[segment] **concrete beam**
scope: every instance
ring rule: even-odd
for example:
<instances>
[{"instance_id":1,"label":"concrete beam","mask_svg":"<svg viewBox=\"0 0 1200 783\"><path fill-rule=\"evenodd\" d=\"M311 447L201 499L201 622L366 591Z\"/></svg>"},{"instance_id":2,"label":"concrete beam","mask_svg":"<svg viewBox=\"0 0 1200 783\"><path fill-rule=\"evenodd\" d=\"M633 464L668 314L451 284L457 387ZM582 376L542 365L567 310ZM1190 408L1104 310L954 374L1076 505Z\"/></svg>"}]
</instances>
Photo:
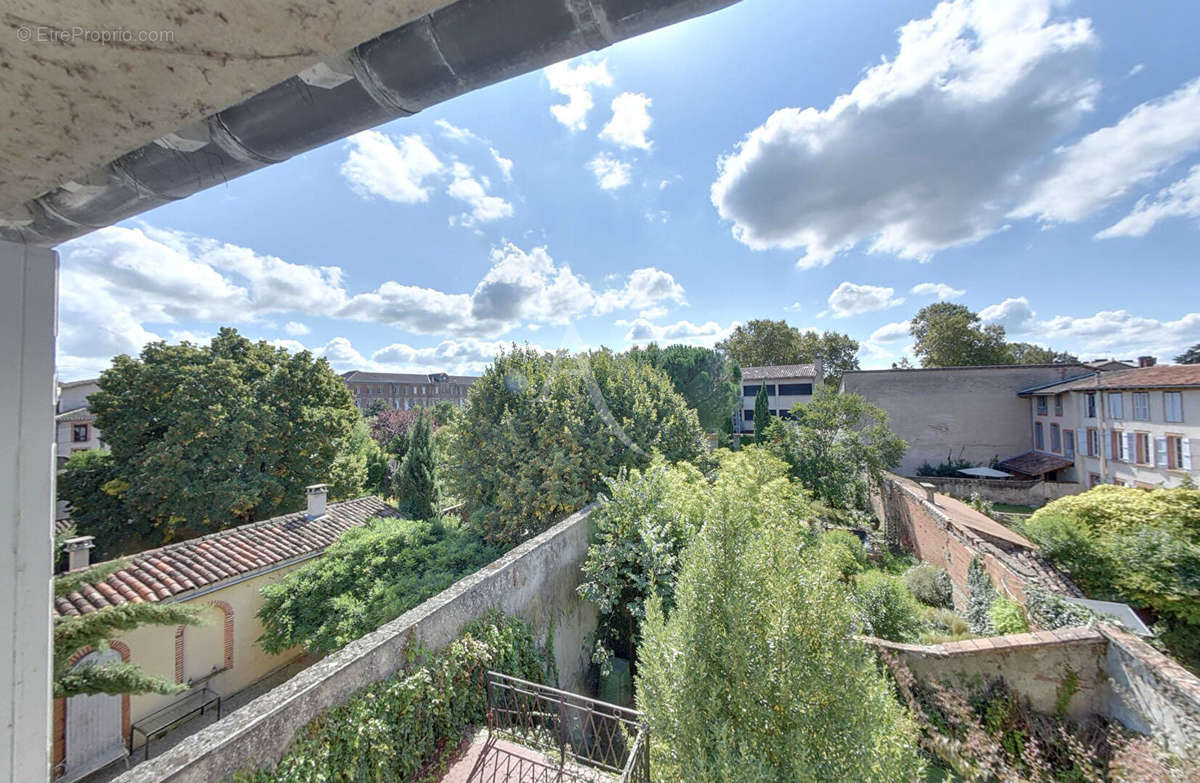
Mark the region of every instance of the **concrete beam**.
<instances>
[{"instance_id":1,"label":"concrete beam","mask_svg":"<svg viewBox=\"0 0 1200 783\"><path fill-rule=\"evenodd\" d=\"M50 713L50 615L54 502L54 353L56 325L57 253L0 241L0 354L5 364L0 376L0 714L0 782L21 783L46 780L49 769Z\"/></svg>"}]
</instances>

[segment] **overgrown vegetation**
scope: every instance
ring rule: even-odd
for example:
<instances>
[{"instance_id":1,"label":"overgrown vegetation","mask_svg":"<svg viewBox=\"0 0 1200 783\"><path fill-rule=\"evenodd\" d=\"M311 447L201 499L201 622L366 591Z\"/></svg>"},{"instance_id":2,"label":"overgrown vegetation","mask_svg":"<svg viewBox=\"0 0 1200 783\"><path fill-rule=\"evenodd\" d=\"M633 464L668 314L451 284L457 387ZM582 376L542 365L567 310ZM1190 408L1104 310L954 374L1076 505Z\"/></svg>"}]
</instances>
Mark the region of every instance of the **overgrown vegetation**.
<instances>
[{"instance_id":1,"label":"overgrown vegetation","mask_svg":"<svg viewBox=\"0 0 1200 783\"><path fill-rule=\"evenodd\" d=\"M502 551L485 544L475 532L436 520L378 519L363 527L350 529L318 559L313 560L277 582L263 588L264 603L258 613L265 629L259 644L268 652L276 655L299 645L314 653L329 653L379 627L498 557Z\"/></svg>"},{"instance_id":2,"label":"overgrown vegetation","mask_svg":"<svg viewBox=\"0 0 1200 783\"><path fill-rule=\"evenodd\" d=\"M348 388L325 360L304 351L293 354L262 341L255 343L226 327L208 345L149 343L137 359L121 354L99 378L100 389L88 398L110 452L70 461L59 482L60 497L70 503L72 516L82 532L96 535L108 554L122 554L295 510L302 502L304 486L328 482L333 498L361 496L366 478L366 460L346 459L359 416Z\"/></svg>"},{"instance_id":3,"label":"overgrown vegetation","mask_svg":"<svg viewBox=\"0 0 1200 783\"><path fill-rule=\"evenodd\" d=\"M1040 546L1046 558L1069 574L1091 598L1126 602L1157 615L1159 638L1170 652L1192 670L1200 670L1200 490L1179 488L1148 490L1101 485L1085 493L1056 500L1036 512L1023 526L1023 533Z\"/></svg>"},{"instance_id":4,"label":"overgrown vegetation","mask_svg":"<svg viewBox=\"0 0 1200 783\"><path fill-rule=\"evenodd\" d=\"M421 411L408 436L404 456L395 476L395 495L401 510L418 519L433 519L437 501L435 479L435 460L430 437L430 414Z\"/></svg>"},{"instance_id":5,"label":"overgrown vegetation","mask_svg":"<svg viewBox=\"0 0 1200 783\"><path fill-rule=\"evenodd\" d=\"M792 421L777 420L765 429L766 441L790 466L792 475L822 503L834 509L866 509L870 487L882 483L884 472L898 466L908 444L891 432L887 412L856 394L840 394L829 388L819 388L809 403L795 406L791 411ZM756 423L756 432L763 432Z\"/></svg>"},{"instance_id":6,"label":"overgrown vegetation","mask_svg":"<svg viewBox=\"0 0 1200 783\"><path fill-rule=\"evenodd\" d=\"M728 355L741 366L771 366L813 363L817 355L823 359L825 384L835 388L844 372L859 369L859 343L846 334L829 331L819 333L814 330L801 331L782 320L752 319L735 328L728 338L718 343L716 347Z\"/></svg>"},{"instance_id":7,"label":"overgrown vegetation","mask_svg":"<svg viewBox=\"0 0 1200 783\"><path fill-rule=\"evenodd\" d=\"M997 599L997 593L991 579L986 570L982 559L977 556L972 558L968 565L967 578L967 599L966 618L971 632L980 635L994 635L996 631L990 612L992 604Z\"/></svg>"},{"instance_id":8,"label":"overgrown vegetation","mask_svg":"<svg viewBox=\"0 0 1200 783\"><path fill-rule=\"evenodd\" d=\"M703 451L703 434L697 417L664 374L643 362L602 350L575 356L551 354L514 346L510 352L501 354L469 391L469 404L454 429L450 452L452 491L471 508L472 519L489 542L509 546L539 532L587 503L602 486L604 477L616 475L621 468L645 467L656 450L670 462L697 459Z\"/></svg>"},{"instance_id":9,"label":"overgrown vegetation","mask_svg":"<svg viewBox=\"0 0 1200 783\"><path fill-rule=\"evenodd\" d=\"M909 568L903 575L904 584L912 595L920 602L931 607L953 609L953 586L949 574L944 570L926 563L922 563Z\"/></svg>"},{"instance_id":10,"label":"overgrown vegetation","mask_svg":"<svg viewBox=\"0 0 1200 783\"><path fill-rule=\"evenodd\" d=\"M404 671L361 689L344 704L329 710L300 730L286 756L273 768L239 773L232 779L237 783L361 783L405 783L439 780L444 767L444 753L454 747L467 729L482 722L486 714L485 674L489 669L536 682L554 682L553 651L540 648L527 625L517 619L491 612L439 652L411 651Z\"/></svg>"},{"instance_id":11,"label":"overgrown vegetation","mask_svg":"<svg viewBox=\"0 0 1200 783\"><path fill-rule=\"evenodd\" d=\"M662 348L652 342L649 346L631 348L627 355L636 360L643 361L665 373L670 379L675 389L697 413L702 428L707 432L722 432L732 425L732 417L741 402L741 371L739 366L718 350L696 346L674 345Z\"/></svg>"},{"instance_id":12,"label":"overgrown vegetation","mask_svg":"<svg viewBox=\"0 0 1200 783\"><path fill-rule=\"evenodd\" d=\"M636 697L650 724L652 773L657 781L891 781L912 779L922 768L914 746L914 728L863 646L849 638L858 630L856 609L848 589L822 560L808 521L812 513L800 490L789 478L786 464L755 447L722 459L701 530L685 553L676 588L676 608L666 617L660 599L650 599L640 647Z\"/></svg>"}]
</instances>

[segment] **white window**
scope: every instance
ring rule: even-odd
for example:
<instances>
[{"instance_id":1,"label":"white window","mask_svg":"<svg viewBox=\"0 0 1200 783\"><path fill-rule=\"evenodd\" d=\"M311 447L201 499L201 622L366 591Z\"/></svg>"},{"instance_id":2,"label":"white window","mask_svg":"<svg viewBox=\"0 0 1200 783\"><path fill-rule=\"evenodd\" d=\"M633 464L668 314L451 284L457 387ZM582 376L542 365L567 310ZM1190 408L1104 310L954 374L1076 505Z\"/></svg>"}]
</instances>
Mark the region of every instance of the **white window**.
<instances>
[{"instance_id":1,"label":"white window","mask_svg":"<svg viewBox=\"0 0 1200 783\"><path fill-rule=\"evenodd\" d=\"M1182 392L1174 391L1176 392L1163 392L1164 400L1165 421L1178 423L1183 422L1183 415Z\"/></svg>"},{"instance_id":2,"label":"white window","mask_svg":"<svg viewBox=\"0 0 1200 783\"><path fill-rule=\"evenodd\" d=\"M1149 421L1150 417L1149 392L1136 392L1132 394L1133 400L1133 416L1135 420Z\"/></svg>"},{"instance_id":3,"label":"white window","mask_svg":"<svg viewBox=\"0 0 1200 783\"><path fill-rule=\"evenodd\" d=\"M1114 419L1120 419L1124 418L1123 401L1123 394L1119 392L1114 393L1109 393L1107 397L1109 405L1109 415Z\"/></svg>"}]
</instances>

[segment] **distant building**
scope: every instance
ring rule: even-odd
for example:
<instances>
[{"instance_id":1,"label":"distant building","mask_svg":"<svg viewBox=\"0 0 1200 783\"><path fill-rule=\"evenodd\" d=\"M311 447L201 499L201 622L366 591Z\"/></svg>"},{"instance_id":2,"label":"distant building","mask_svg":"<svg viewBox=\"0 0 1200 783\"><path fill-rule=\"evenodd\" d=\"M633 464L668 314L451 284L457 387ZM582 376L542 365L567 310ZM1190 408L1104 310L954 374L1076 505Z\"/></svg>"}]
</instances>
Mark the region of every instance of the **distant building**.
<instances>
[{"instance_id":1,"label":"distant building","mask_svg":"<svg viewBox=\"0 0 1200 783\"><path fill-rule=\"evenodd\" d=\"M449 402L457 406L465 405L468 389L479 378L471 376L458 376L445 373L415 374L393 373L376 373L360 371L348 371L341 376L354 395L356 405L364 411L376 400L382 400L389 407L399 410L407 410L420 407L431 407L440 402Z\"/></svg>"},{"instance_id":2,"label":"distant building","mask_svg":"<svg viewBox=\"0 0 1200 783\"><path fill-rule=\"evenodd\" d=\"M847 372L842 376L841 391L860 394L889 413L891 430L910 444L897 472L912 477L924 463L937 465L951 459L962 459L978 466L1026 452L1030 449L1029 402L1017 395L1027 389L1091 376L1096 372L1083 364L1045 364L854 371Z\"/></svg>"},{"instance_id":3,"label":"distant building","mask_svg":"<svg viewBox=\"0 0 1200 783\"><path fill-rule=\"evenodd\" d=\"M267 654L257 642L265 630L257 614L264 601L262 588L321 554L345 532L377 518L398 516L397 510L375 496L328 504L325 485L309 486L307 509L153 549L132 556L121 569L101 580L81 585L77 591L54 598L54 616L82 616L106 607L141 601L183 603L199 607L207 623L195 627L146 625L125 633L105 650L80 650L71 660L72 667L119 659L135 663L145 671L186 687L180 694L99 695L54 699L52 749L55 779L76 780L142 746L145 736L133 731L144 718L173 704L181 721L189 717L184 707L213 695L228 698L294 661L304 651L299 648L277 655ZM86 545L72 552L72 570L87 567Z\"/></svg>"},{"instance_id":4,"label":"distant building","mask_svg":"<svg viewBox=\"0 0 1200 783\"><path fill-rule=\"evenodd\" d=\"M812 364L747 367L742 367L742 407L736 415L734 424L736 432L751 433L755 430L754 414L755 402L760 387L766 385L770 415L788 418L791 407L797 403L805 404L811 401L815 388L822 380L824 374L820 357Z\"/></svg>"},{"instance_id":5,"label":"distant building","mask_svg":"<svg viewBox=\"0 0 1200 783\"><path fill-rule=\"evenodd\" d=\"M58 399L56 405L56 450L58 466L60 470L73 452L104 447L100 432L94 423L96 415L91 412L87 400L87 396L99 390L98 379L88 379L58 384ZM55 514L56 530L66 524L70 517L66 502L57 501Z\"/></svg>"},{"instance_id":6,"label":"distant building","mask_svg":"<svg viewBox=\"0 0 1200 783\"><path fill-rule=\"evenodd\" d=\"M1089 374L1086 378L1025 389L1020 396L1030 401L1029 436L1032 447L1027 453L1001 463L1000 469L1030 475L1050 474L1059 480L1076 481L1087 488L1104 482L1142 488L1176 487L1187 475L1200 482L1200 460L1193 460L1193 444L1200 443L1200 365L1157 365L1143 356L1140 368Z\"/></svg>"}]
</instances>

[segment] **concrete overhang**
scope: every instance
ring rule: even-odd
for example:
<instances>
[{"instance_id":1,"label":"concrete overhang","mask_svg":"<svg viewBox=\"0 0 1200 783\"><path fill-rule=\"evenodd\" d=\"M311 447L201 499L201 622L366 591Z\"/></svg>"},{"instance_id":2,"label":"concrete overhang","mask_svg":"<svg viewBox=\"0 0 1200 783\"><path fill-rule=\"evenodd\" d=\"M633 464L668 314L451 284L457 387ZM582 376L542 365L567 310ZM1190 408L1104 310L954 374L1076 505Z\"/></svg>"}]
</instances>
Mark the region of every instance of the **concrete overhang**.
<instances>
[{"instance_id":1,"label":"concrete overhang","mask_svg":"<svg viewBox=\"0 0 1200 783\"><path fill-rule=\"evenodd\" d=\"M0 238L47 247L343 137L470 91L624 39L732 4L735 0L331 0L319 3L290 0L209 0L181 3L170 0L117 0L107 3L46 4L43 0L0 0L0 105L5 106L5 131L0 136Z\"/></svg>"}]
</instances>

